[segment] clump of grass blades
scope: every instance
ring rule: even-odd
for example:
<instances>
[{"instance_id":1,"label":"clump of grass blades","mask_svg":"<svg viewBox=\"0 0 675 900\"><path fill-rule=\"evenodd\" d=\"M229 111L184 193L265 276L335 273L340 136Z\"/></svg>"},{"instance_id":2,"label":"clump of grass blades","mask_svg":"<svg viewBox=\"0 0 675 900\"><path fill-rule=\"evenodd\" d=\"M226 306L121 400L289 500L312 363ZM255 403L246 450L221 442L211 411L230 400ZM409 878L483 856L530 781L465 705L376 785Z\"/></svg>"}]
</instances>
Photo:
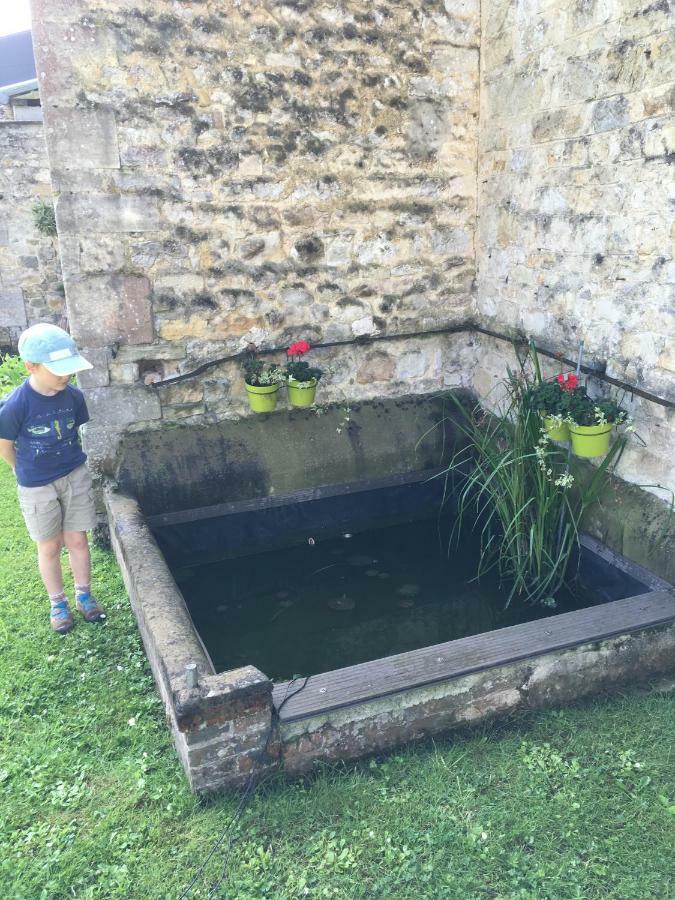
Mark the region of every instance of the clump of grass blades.
<instances>
[{"instance_id":1,"label":"clump of grass blades","mask_svg":"<svg viewBox=\"0 0 675 900\"><path fill-rule=\"evenodd\" d=\"M508 590L506 606L515 598L532 604L555 605L555 594L577 574L573 562L578 556L580 522L587 507L597 500L607 482L607 475L622 453L626 441L620 437L591 477L582 481L574 475L575 461L546 436L540 414L530 403L531 387L541 378L535 353L533 374L523 362L518 372L507 369L507 378L502 382L505 398L496 416L480 405L468 406L456 397L450 396L457 412L456 425L465 438L464 446L453 455L445 472L444 502L454 496L457 511L449 540L456 542L468 526L480 533L480 559L476 579L496 570L501 584Z\"/></svg>"}]
</instances>

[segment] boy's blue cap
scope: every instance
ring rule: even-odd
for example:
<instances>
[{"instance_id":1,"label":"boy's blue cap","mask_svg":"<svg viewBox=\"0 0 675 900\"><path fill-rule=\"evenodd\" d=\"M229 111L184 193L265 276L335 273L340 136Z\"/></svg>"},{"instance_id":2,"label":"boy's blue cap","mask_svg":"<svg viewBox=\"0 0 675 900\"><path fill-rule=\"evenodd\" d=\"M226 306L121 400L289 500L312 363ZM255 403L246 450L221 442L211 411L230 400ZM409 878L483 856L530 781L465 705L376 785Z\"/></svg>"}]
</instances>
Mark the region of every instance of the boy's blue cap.
<instances>
[{"instance_id":1,"label":"boy's blue cap","mask_svg":"<svg viewBox=\"0 0 675 900\"><path fill-rule=\"evenodd\" d=\"M24 361L43 364L49 371L56 375L68 375L93 368L92 364L80 355L76 343L67 332L57 326L47 323L38 323L24 331L20 336L18 344L19 355Z\"/></svg>"}]
</instances>

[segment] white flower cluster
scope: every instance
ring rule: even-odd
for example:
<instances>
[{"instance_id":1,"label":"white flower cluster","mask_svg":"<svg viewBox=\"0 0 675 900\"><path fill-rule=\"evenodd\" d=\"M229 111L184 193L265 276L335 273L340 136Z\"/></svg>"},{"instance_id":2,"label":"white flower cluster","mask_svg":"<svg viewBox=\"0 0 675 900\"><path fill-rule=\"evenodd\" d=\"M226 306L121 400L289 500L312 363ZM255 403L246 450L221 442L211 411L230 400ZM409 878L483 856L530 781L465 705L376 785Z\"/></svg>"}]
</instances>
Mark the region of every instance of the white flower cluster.
<instances>
[{"instance_id":1,"label":"white flower cluster","mask_svg":"<svg viewBox=\"0 0 675 900\"><path fill-rule=\"evenodd\" d=\"M537 459L537 463L542 471L546 472L548 467L547 464L546 454L547 446L550 442L550 437L545 428L542 428L540 437L537 444L534 448L535 455Z\"/></svg>"},{"instance_id":2,"label":"white flower cluster","mask_svg":"<svg viewBox=\"0 0 675 900\"><path fill-rule=\"evenodd\" d=\"M564 489L568 489L574 482L574 478L570 473L566 472L554 479L553 476L553 469L549 466L547 456L547 446L551 441L550 437L545 428L542 428L540 437L537 444L534 448L534 452L536 457L538 466L545 475L548 481L553 483L557 487Z\"/></svg>"}]
</instances>

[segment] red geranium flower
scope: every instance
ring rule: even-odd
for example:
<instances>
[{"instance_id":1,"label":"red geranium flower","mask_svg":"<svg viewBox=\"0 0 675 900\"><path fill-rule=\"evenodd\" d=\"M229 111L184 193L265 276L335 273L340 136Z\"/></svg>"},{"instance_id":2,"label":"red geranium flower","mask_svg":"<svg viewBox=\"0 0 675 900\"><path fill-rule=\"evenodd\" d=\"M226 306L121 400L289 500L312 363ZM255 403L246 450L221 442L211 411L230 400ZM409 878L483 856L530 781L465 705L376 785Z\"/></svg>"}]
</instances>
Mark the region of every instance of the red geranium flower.
<instances>
[{"instance_id":1,"label":"red geranium flower","mask_svg":"<svg viewBox=\"0 0 675 900\"><path fill-rule=\"evenodd\" d=\"M575 373L562 373L557 376L557 381L562 389L572 391L578 387L578 379Z\"/></svg>"},{"instance_id":2,"label":"red geranium flower","mask_svg":"<svg viewBox=\"0 0 675 900\"><path fill-rule=\"evenodd\" d=\"M306 341L297 341L290 345L287 350L287 356L302 356L311 349L311 345Z\"/></svg>"}]
</instances>

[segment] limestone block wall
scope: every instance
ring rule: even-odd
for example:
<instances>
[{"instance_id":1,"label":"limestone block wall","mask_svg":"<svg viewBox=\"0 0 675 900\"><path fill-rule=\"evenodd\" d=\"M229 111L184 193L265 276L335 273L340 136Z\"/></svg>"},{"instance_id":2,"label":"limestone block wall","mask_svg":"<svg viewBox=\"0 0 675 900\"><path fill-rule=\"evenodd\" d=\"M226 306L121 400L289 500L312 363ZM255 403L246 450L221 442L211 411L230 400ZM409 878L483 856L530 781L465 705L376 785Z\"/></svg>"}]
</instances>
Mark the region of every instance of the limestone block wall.
<instances>
[{"instance_id":1,"label":"limestone block wall","mask_svg":"<svg viewBox=\"0 0 675 900\"><path fill-rule=\"evenodd\" d=\"M52 201L51 185L42 125L38 122L16 122L8 119L0 121L0 266L0 349L15 349L18 336L25 327L37 321L50 321L59 324L65 313L65 303L58 257L58 240L42 234L36 229L31 208L36 201Z\"/></svg>"},{"instance_id":2,"label":"limestone block wall","mask_svg":"<svg viewBox=\"0 0 675 900\"><path fill-rule=\"evenodd\" d=\"M98 365L88 382L105 408L127 423L185 415L222 416L237 410L244 395L231 397L237 374L209 369L209 377L150 392L144 382L188 371L209 360L240 351L248 343L282 348L295 339L349 344L363 336L425 333L467 319L473 293L478 95L478 0L382 2L375 7L354 2L318 5L282 0L182 3L155 0L136 3L37 0L33 5L35 51L54 186L66 292L72 331ZM400 370L409 391L421 390L430 365L415 337L374 354L378 373ZM361 373L364 356L346 351L338 361L334 392L354 384L376 395L379 384Z\"/></svg>"},{"instance_id":3,"label":"limestone block wall","mask_svg":"<svg viewBox=\"0 0 675 900\"><path fill-rule=\"evenodd\" d=\"M621 380L672 401L674 377L672 306L673 271L668 162L672 161L673 54L668 52L669 5L633 0L446 0L311 5L289 0L112 3L108 0L33 0L34 36L71 329L97 366L84 380L94 415L88 439L93 456L113 447L116 432L182 418L212 421L247 412L238 364L201 365L235 354L249 343L280 349L300 337L322 346L314 360L333 369L320 388L323 400L393 396L471 382L482 392L512 357L508 344L436 331L479 324L500 332L532 334L540 342L571 357L583 338L587 362ZM640 399L631 402L647 451L635 444L624 457L620 474L633 482L674 484L672 409ZM198 378L149 387L198 368ZM364 348L360 339L387 338Z\"/></svg>"},{"instance_id":4,"label":"limestone block wall","mask_svg":"<svg viewBox=\"0 0 675 900\"><path fill-rule=\"evenodd\" d=\"M574 357L579 340L584 340L586 361L602 367L614 377L673 401L675 397L675 332L673 312L672 169L675 135L672 112L675 89L675 57L672 51L672 12L669 3L648 3L641 0L483 0L482 11L477 314L482 325L530 334L550 348ZM621 474L631 481L675 483L672 449L675 426L672 410L637 398L632 404L638 430L648 444L646 452L635 443L622 462ZM504 370L491 346L481 358L485 383L488 369ZM599 381L591 386L599 394L605 389Z\"/></svg>"}]
</instances>

